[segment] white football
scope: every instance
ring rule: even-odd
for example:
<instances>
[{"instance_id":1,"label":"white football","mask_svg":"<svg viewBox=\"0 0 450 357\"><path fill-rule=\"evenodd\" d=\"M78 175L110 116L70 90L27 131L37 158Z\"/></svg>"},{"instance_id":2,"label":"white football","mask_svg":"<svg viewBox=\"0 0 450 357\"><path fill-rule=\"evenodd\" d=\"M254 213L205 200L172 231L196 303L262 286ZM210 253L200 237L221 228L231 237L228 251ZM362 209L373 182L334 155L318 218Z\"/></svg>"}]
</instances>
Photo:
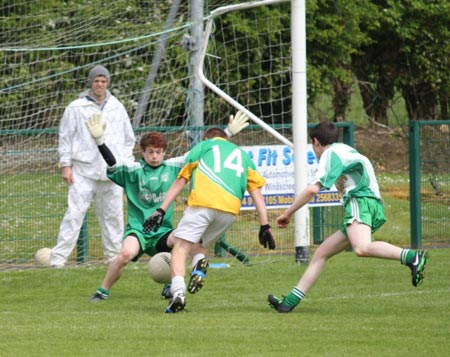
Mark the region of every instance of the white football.
<instances>
[{"instance_id":1,"label":"white football","mask_svg":"<svg viewBox=\"0 0 450 357\"><path fill-rule=\"evenodd\" d=\"M148 272L151 279L156 282L163 284L171 282L171 253L166 252L158 253L151 258L148 264Z\"/></svg>"},{"instance_id":2,"label":"white football","mask_svg":"<svg viewBox=\"0 0 450 357\"><path fill-rule=\"evenodd\" d=\"M51 265L50 261L51 257L51 253L53 251L49 248L40 248L35 254L35 261L38 265L48 267L52 266Z\"/></svg>"}]
</instances>

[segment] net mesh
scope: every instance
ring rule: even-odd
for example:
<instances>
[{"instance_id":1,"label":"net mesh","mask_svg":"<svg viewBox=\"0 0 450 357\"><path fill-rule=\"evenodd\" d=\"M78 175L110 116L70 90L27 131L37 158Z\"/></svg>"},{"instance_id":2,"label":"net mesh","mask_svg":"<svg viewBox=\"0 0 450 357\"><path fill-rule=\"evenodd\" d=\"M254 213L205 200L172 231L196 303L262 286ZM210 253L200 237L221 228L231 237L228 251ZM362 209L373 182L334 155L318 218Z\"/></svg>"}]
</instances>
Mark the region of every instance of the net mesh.
<instances>
[{"instance_id":1,"label":"net mesh","mask_svg":"<svg viewBox=\"0 0 450 357\"><path fill-rule=\"evenodd\" d=\"M1 213L0 264L5 267L32 264L34 254L40 247L53 247L66 206L67 186L61 179L57 153L58 126L65 107L87 88L87 74L94 64L103 64L111 73L110 91L124 103L138 135L146 130L162 130L169 139L168 157L178 156L189 150L191 133L212 125L224 125L230 113L236 112L223 99L206 89L203 96L204 104L203 127L192 127L188 110L194 97L190 84L193 74L189 65L190 51L187 40L190 35L190 1L161 1L65 2L52 0L43 2L10 2L1 4L0 31L0 73L2 80L0 95L0 205ZM291 141L290 2L276 4L224 14L215 18L205 61L205 74L212 82ZM227 242L248 254L257 255L261 253L257 239L258 226L255 212L246 211L226 235ZM89 247L80 247L71 255L71 262L77 262L81 251L88 252L87 262L102 258L101 237L93 208L90 208L82 234L88 237ZM233 140L240 145L280 144L274 138L256 126L251 127ZM276 254L290 253L294 250L291 230L284 230L278 238L279 248ZM234 1L206 1L203 15L205 22L211 12ZM178 213L183 212L185 196L178 200ZM270 211L271 222L278 212Z\"/></svg>"}]
</instances>

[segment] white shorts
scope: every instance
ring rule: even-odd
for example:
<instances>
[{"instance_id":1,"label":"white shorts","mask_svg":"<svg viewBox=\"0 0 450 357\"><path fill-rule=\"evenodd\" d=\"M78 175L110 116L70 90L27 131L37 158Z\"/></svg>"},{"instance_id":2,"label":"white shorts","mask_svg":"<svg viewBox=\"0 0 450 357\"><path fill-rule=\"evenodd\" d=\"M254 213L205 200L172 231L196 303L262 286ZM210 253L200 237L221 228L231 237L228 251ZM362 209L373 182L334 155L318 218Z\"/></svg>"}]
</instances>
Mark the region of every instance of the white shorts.
<instances>
[{"instance_id":1,"label":"white shorts","mask_svg":"<svg viewBox=\"0 0 450 357\"><path fill-rule=\"evenodd\" d=\"M207 247L213 242L217 241L225 230L235 222L236 218L234 214L224 212L209 208L201 207L195 207L189 206L184 212L183 216L179 222L177 227L174 231L175 237L194 243L198 243L201 242L203 247Z\"/></svg>"}]
</instances>

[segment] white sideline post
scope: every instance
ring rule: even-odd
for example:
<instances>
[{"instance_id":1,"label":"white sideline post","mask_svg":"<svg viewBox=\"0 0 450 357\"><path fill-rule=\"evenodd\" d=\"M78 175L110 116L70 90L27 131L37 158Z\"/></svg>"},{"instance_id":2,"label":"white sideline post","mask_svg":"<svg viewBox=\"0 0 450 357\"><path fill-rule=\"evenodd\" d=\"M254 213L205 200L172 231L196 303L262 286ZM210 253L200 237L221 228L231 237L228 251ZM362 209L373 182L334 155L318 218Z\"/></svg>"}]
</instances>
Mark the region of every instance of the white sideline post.
<instances>
[{"instance_id":1,"label":"white sideline post","mask_svg":"<svg viewBox=\"0 0 450 357\"><path fill-rule=\"evenodd\" d=\"M292 108L293 140L295 144L294 166L295 170L295 195L297 196L307 185L307 174L306 170L307 164L307 91L306 64L306 17L305 0L291 0L291 32L292 54L292 90L293 94L292 99ZM310 233L310 226L309 207L306 205L295 213L294 220L295 244L296 254L295 259L297 263L307 263L309 259Z\"/></svg>"}]
</instances>

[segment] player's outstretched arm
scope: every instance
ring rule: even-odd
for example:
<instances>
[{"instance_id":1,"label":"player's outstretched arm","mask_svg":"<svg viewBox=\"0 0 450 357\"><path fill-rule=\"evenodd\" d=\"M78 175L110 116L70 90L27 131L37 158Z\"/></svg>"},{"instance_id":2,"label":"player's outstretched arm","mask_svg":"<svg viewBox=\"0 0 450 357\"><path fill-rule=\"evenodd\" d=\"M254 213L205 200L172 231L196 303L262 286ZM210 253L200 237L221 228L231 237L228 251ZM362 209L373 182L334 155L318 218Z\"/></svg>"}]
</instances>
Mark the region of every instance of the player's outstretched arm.
<instances>
[{"instance_id":1,"label":"player's outstretched arm","mask_svg":"<svg viewBox=\"0 0 450 357\"><path fill-rule=\"evenodd\" d=\"M235 116L231 115L230 115L228 124L224 131L225 131L228 137L231 137L237 134L249 125L248 120L249 119L247 115L241 111L238 111Z\"/></svg>"},{"instance_id":2,"label":"player's outstretched arm","mask_svg":"<svg viewBox=\"0 0 450 357\"><path fill-rule=\"evenodd\" d=\"M101 123L101 116L98 114L94 114L86 121L86 125L91 136L95 141L102 156L106 162L109 167L113 167L117 162L114 156L110 150L104 142L104 131L106 125Z\"/></svg>"}]
</instances>

